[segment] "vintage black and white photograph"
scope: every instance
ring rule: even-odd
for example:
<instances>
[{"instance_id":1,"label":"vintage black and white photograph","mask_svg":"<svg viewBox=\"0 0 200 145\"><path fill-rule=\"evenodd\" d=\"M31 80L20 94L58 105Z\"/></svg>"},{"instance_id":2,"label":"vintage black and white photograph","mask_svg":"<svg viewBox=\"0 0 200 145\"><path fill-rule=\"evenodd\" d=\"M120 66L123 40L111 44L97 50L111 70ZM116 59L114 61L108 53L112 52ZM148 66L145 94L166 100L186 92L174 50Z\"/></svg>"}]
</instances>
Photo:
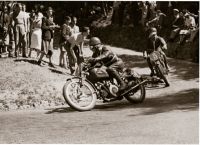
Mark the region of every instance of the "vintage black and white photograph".
<instances>
[{"instance_id":1,"label":"vintage black and white photograph","mask_svg":"<svg viewBox=\"0 0 200 145\"><path fill-rule=\"evenodd\" d=\"M0 144L199 144L199 1L99 1L27 1L14 1L0 1Z\"/></svg>"}]
</instances>

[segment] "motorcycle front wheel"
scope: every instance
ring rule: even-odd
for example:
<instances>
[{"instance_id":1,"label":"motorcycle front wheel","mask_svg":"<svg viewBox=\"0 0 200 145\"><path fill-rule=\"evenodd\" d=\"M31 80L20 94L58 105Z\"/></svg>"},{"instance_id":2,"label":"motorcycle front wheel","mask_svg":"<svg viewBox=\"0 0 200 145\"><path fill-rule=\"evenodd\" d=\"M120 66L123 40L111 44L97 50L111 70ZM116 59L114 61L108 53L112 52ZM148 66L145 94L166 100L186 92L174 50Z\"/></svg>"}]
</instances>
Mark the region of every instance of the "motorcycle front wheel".
<instances>
[{"instance_id":1,"label":"motorcycle front wheel","mask_svg":"<svg viewBox=\"0 0 200 145\"><path fill-rule=\"evenodd\" d=\"M144 100L146 95L146 91L144 85L145 84L142 84L140 85L134 89L128 94L124 97L130 102L133 103L142 103ZM136 81L137 84L141 83L141 81L142 80L138 79Z\"/></svg>"},{"instance_id":2,"label":"motorcycle front wheel","mask_svg":"<svg viewBox=\"0 0 200 145\"><path fill-rule=\"evenodd\" d=\"M156 67L156 73L160 75L159 76L162 80L163 78L163 82L164 81L166 86L169 86L170 85L166 77L166 75L164 75L163 65L162 67L161 64L158 64Z\"/></svg>"},{"instance_id":3,"label":"motorcycle front wheel","mask_svg":"<svg viewBox=\"0 0 200 145\"><path fill-rule=\"evenodd\" d=\"M96 92L94 88L87 80L83 80L79 78L73 78L75 79L68 80L64 86L63 89L63 95L65 100L69 106L78 111L88 111L94 108L95 105L97 100L97 96Z\"/></svg>"}]
</instances>

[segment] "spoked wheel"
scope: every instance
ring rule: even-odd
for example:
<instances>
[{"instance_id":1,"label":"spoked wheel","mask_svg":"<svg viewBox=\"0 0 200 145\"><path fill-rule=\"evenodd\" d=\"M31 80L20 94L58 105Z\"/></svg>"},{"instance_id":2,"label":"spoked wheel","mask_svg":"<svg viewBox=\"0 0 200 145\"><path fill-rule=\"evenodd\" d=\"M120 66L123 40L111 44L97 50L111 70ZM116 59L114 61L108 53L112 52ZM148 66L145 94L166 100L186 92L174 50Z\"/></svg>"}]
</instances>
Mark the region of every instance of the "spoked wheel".
<instances>
[{"instance_id":1,"label":"spoked wheel","mask_svg":"<svg viewBox=\"0 0 200 145\"><path fill-rule=\"evenodd\" d=\"M162 80L163 78L164 83L165 81L165 85L166 87L170 86L170 85L166 77L166 75L164 75L164 71L162 66L161 65L157 65L157 69L155 70L157 70L156 74L157 72Z\"/></svg>"},{"instance_id":2,"label":"spoked wheel","mask_svg":"<svg viewBox=\"0 0 200 145\"><path fill-rule=\"evenodd\" d=\"M64 85L63 90L63 95L65 100L69 106L79 111L86 111L90 110L94 107L96 103L97 97L95 90L91 84L88 81L84 80L83 79L81 83L81 79L76 78L69 81Z\"/></svg>"},{"instance_id":3,"label":"spoked wheel","mask_svg":"<svg viewBox=\"0 0 200 145\"><path fill-rule=\"evenodd\" d=\"M134 89L132 89L134 90L125 96L125 97L129 102L134 103L142 103L143 102L145 98L146 92L144 85L145 84L142 84L140 85ZM137 83L138 85L141 81L139 78L137 81Z\"/></svg>"}]
</instances>

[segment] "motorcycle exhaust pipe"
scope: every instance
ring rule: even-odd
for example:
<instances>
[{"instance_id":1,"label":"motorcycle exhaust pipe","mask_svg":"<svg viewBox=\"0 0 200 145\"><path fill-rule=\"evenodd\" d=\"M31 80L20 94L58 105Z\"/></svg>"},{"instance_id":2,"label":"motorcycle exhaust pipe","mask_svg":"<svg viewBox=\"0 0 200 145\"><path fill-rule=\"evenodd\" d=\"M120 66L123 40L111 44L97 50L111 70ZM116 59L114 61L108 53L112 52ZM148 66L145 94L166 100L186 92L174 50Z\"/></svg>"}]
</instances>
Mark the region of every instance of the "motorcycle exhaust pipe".
<instances>
[{"instance_id":1,"label":"motorcycle exhaust pipe","mask_svg":"<svg viewBox=\"0 0 200 145\"><path fill-rule=\"evenodd\" d=\"M120 95L121 96L123 96L127 94L134 89L142 84L146 83L148 81L146 80L145 80L141 82L135 86L131 88L125 92Z\"/></svg>"},{"instance_id":2,"label":"motorcycle exhaust pipe","mask_svg":"<svg viewBox=\"0 0 200 145\"><path fill-rule=\"evenodd\" d=\"M102 99L104 100L104 104L106 102L110 102L118 100L121 100L123 98L121 97L125 95L134 89L142 84L146 83L148 81L146 80L145 80L141 82L135 86L131 88L122 94L120 96L109 99L107 98Z\"/></svg>"}]
</instances>

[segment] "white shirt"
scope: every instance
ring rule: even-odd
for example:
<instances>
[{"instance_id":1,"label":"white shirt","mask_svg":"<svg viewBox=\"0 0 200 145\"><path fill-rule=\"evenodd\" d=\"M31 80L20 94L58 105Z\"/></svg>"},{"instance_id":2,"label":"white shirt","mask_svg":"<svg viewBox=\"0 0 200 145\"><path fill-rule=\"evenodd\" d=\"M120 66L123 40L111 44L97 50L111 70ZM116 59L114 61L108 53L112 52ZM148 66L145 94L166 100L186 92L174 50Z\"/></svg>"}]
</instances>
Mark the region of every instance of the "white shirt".
<instances>
[{"instance_id":1,"label":"white shirt","mask_svg":"<svg viewBox=\"0 0 200 145\"><path fill-rule=\"evenodd\" d=\"M75 46L75 45L79 46L77 45L81 45L81 43L83 43L85 38L83 37L82 33L74 33L76 34L72 34L69 39L68 41L69 41L71 45Z\"/></svg>"},{"instance_id":2,"label":"white shirt","mask_svg":"<svg viewBox=\"0 0 200 145\"><path fill-rule=\"evenodd\" d=\"M195 19L191 16L188 17L190 18L186 18L185 21L185 25L188 27L195 27L196 26Z\"/></svg>"},{"instance_id":3,"label":"white shirt","mask_svg":"<svg viewBox=\"0 0 200 145\"><path fill-rule=\"evenodd\" d=\"M81 32L79 31L79 27L75 25L76 26L72 27L72 32L73 34Z\"/></svg>"}]
</instances>

